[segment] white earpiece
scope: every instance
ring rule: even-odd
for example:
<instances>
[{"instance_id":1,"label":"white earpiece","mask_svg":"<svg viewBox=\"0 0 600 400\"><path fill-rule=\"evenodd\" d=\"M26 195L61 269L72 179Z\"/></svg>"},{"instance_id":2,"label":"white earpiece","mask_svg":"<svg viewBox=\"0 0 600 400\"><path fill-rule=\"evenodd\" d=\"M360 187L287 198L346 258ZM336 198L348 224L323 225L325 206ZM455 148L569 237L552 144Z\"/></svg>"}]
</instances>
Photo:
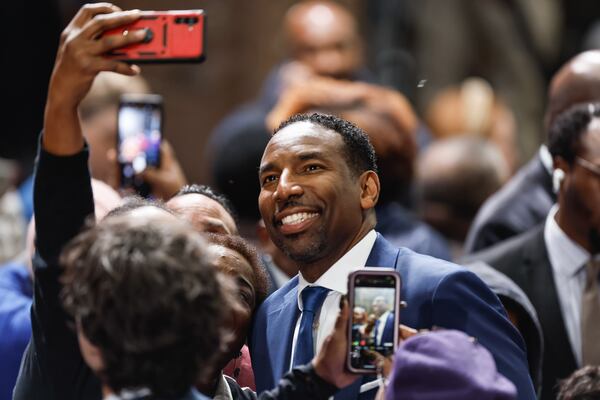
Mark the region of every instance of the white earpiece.
<instances>
[{"instance_id":1,"label":"white earpiece","mask_svg":"<svg viewBox=\"0 0 600 400\"><path fill-rule=\"evenodd\" d=\"M555 193L558 193L560 189L562 182L564 179L565 174L563 170L559 168L558 169L554 169L553 174L553 189Z\"/></svg>"}]
</instances>

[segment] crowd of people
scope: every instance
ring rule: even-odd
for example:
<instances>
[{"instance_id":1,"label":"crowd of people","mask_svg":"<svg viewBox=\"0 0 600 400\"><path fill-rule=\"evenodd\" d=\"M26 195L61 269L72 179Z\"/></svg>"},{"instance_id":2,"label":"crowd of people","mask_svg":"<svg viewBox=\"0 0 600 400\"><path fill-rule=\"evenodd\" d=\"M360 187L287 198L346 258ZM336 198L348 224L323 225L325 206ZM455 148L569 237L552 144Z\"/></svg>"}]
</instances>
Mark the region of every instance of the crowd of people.
<instances>
[{"instance_id":1,"label":"crowd of people","mask_svg":"<svg viewBox=\"0 0 600 400\"><path fill-rule=\"evenodd\" d=\"M341 4L308 0L291 7L284 21L292 56L271 72L258 99L227 116L214 132L205 151L212 164L214 187L188 182L170 143L161 141L161 166L148 168L139 175L151 188L149 196L122 196L116 148L117 105L120 94L151 92L138 66L103 57L106 52L145 40L145 31L132 31L123 36L103 37L101 32L139 20L140 10L124 11L106 2L83 5L63 32L50 82L33 175L17 189L11 186L15 168L8 160L0 165L0 399L184 400L219 399L558 399L600 399L600 50L588 50L567 61L553 77L548 90L544 141L531 159L519 169L519 131L515 122L524 116L509 107L487 82L472 77L435 95L421 119L406 95L380 84L364 64L356 20ZM394 269L401 277L400 299L381 290L348 304L348 275L365 267ZM380 358L375 374L355 374L347 369L351 340L382 348L398 342L392 356ZM400 321L394 321L391 303L401 300Z\"/></svg>"}]
</instances>

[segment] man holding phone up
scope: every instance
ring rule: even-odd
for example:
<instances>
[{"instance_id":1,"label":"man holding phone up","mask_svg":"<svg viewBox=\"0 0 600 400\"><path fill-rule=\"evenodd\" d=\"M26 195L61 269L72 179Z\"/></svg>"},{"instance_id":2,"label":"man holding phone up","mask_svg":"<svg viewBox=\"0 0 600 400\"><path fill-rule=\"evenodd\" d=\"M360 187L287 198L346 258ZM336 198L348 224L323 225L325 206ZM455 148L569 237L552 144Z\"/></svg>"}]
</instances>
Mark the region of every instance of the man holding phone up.
<instances>
[{"instance_id":1,"label":"man holding phone up","mask_svg":"<svg viewBox=\"0 0 600 400\"><path fill-rule=\"evenodd\" d=\"M375 231L376 217L374 209L378 199L380 188L374 151L365 133L354 125L337 117L318 114L294 116L281 125L267 145L259 169L260 185L259 208L269 234L276 246L297 263L300 273L266 300L257 312L251 339L252 360L258 392L270 387L298 362L319 352L325 337L332 330L340 298L346 291L348 274L365 266L394 268L402 277L401 299L407 302L408 307L402 310L401 323L418 329L440 327L460 330L475 338L493 354L499 371L516 385L521 400L534 399L535 395L529 374L523 340L509 321L497 297L471 272L456 265L392 246ZM376 386L362 379L337 394L336 399L374 398Z\"/></svg>"}]
</instances>

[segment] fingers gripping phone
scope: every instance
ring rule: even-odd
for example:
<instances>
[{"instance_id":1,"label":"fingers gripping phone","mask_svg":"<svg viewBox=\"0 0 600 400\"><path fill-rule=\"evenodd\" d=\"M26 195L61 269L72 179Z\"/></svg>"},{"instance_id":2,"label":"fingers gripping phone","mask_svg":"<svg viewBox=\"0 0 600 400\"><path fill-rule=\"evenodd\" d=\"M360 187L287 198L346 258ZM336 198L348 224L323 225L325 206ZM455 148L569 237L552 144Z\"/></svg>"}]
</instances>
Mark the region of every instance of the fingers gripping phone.
<instances>
[{"instance_id":1,"label":"fingers gripping phone","mask_svg":"<svg viewBox=\"0 0 600 400\"><path fill-rule=\"evenodd\" d=\"M150 188L139 175L149 166L160 167L160 148L162 137L163 115L163 103L161 95L151 94L123 94L120 99L117 120L118 127L117 132L117 156L120 172L121 187L126 190L132 190L142 196L149 196Z\"/></svg>"},{"instance_id":2,"label":"fingers gripping phone","mask_svg":"<svg viewBox=\"0 0 600 400\"><path fill-rule=\"evenodd\" d=\"M350 308L352 315L348 330L349 344L347 359L347 366L350 371L363 374L376 373L381 358L391 356L397 347L398 339L401 278L396 270L385 268L365 268L349 274L348 291Z\"/></svg>"},{"instance_id":3,"label":"fingers gripping phone","mask_svg":"<svg viewBox=\"0 0 600 400\"><path fill-rule=\"evenodd\" d=\"M123 61L140 63L173 62L202 62L205 58L205 45L204 41L205 15L203 10L174 10L172 11L143 11L140 19L130 24L106 31L103 35L124 35L137 30L146 30L146 36L142 42L115 49L105 55L109 58Z\"/></svg>"}]
</instances>

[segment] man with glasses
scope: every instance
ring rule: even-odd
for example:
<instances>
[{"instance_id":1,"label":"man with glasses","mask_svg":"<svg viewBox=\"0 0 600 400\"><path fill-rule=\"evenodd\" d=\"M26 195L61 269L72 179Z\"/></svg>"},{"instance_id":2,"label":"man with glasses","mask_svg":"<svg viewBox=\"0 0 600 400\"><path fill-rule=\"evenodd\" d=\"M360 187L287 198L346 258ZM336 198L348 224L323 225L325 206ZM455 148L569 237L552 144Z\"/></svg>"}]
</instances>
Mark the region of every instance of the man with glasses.
<instances>
[{"instance_id":1,"label":"man with glasses","mask_svg":"<svg viewBox=\"0 0 600 400\"><path fill-rule=\"evenodd\" d=\"M477 254L473 258L487 262L513 279L528 295L538 313L544 334L545 350L544 349L542 399L556 398L557 383L583 365L600 365L600 294L599 285L600 263L600 103L576 105L558 116L549 132L547 144L553 159L554 171L553 180L558 202L550 211L544 224L510 240Z\"/></svg>"}]
</instances>

